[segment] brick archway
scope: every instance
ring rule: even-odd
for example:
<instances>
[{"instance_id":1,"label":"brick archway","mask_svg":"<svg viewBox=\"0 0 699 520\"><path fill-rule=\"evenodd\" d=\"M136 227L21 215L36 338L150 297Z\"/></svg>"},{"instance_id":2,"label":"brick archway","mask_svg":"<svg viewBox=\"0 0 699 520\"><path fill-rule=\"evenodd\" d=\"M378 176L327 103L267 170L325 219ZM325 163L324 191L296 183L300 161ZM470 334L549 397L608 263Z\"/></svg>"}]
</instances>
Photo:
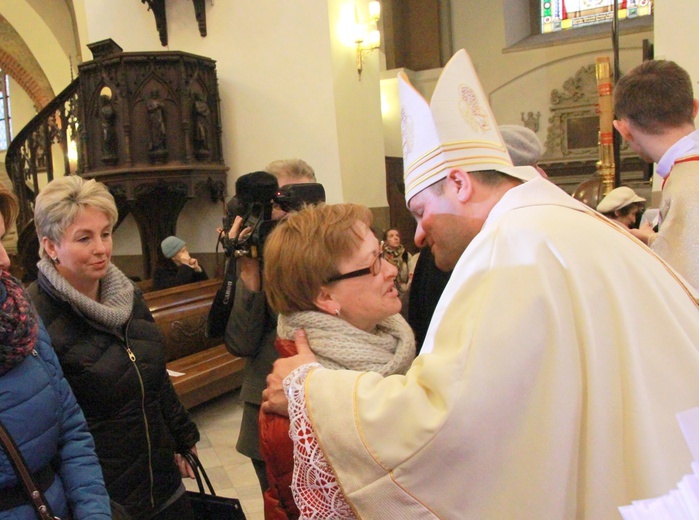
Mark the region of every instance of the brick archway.
<instances>
[{"instance_id":1,"label":"brick archway","mask_svg":"<svg viewBox=\"0 0 699 520\"><path fill-rule=\"evenodd\" d=\"M48 104L55 96L47 77L31 51L22 38L7 20L0 15L0 68L22 87L29 96L38 111Z\"/></svg>"}]
</instances>

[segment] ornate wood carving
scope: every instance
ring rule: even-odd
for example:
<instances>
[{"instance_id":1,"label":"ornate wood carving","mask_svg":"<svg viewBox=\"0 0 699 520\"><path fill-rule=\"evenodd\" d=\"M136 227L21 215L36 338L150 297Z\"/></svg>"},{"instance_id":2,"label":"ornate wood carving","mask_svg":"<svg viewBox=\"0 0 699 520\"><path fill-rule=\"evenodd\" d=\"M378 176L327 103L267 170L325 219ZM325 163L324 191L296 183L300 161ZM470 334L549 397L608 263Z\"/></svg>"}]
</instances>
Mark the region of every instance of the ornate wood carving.
<instances>
[{"instance_id":1,"label":"ornate wood carving","mask_svg":"<svg viewBox=\"0 0 699 520\"><path fill-rule=\"evenodd\" d=\"M40 173L45 173L48 180L53 179L54 165L62 164L65 171L72 171L68 152L68 130L74 136L78 136L78 127L79 81L76 79L33 118L31 122L18 132L10 144L5 159L5 165L20 203L20 211L17 224L20 230L33 219L33 202L38 190ZM62 156L55 161L53 155L57 151L53 144L57 144Z\"/></svg>"},{"instance_id":2,"label":"ornate wood carving","mask_svg":"<svg viewBox=\"0 0 699 520\"><path fill-rule=\"evenodd\" d=\"M140 0L144 3L147 4L149 9L153 12L156 22L156 26L162 46L167 46L168 42L166 13L165 0Z\"/></svg>"},{"instance_id":3,"label":"ornate wood carving","mask_svg":"<svg viewBox=\"0 0 699 520\"><path fill-rule=\"evenodd\" d=\"M227 167L223 165L219 100L215 62L207 58L180 52L123 53L118 49L79 66L84 154L85 158L80 173L105 183L112 190L120 210L120 220L129 213L133 214L141 234L145 276L149 277L157 263L164 261L159 246L162 239L176 232L177 217L187 201L198 192L206 192L214 202L224 199ZM109 99L105 101L105 91L110 93Z\"/></svg>"},{"instance_id":4,"label":"ornate wood carving","mask_svg":"<svg viewBox=\"0 0 699 520\"><path fill-rule=\"evenodd\" d=\"M165 0L141 0L143 4L147 4L149 9L153 12L156 23L156 28L159 34L159 38L162 46L168 46L168 41L167 24L166 5ZM192 0L194 7L196 20L200 34L204 38L207 34L205 0Z\"/></svg>"},{"instance_id":5,"label":"ornate wood carving","mask_svg":"<svg viewBox=\"0 0 699 520\"><path fill-rule=\"evenodd\" d=\"M577 185L596 171L596 164L599 158L598 139L599 126L598 97L594 63L582 67L571 77L566 80L560 89L553 89L550 98L550 115L544 154L539 163L554 182L569 192L573 191ZM622 146L621 169L624 183L643 181L643 163L625 142Z\"/></svg>"},{"instance_id":6,"label":"ornate wood carving","mask_svg":"<svg viewBox=\"0 0 699 520\"><path fill-rule=\"evenodd\" d=\"M133 214L141 232L145 275L149 276L162 255L158 246L164 237L174 233L178 215L187 200L198 194L206 194L214 201L223 201L226 190L226 168L222 157L220 111L215 62L207 58L179 52L123 53L121 48L110 39L88 45L96 58L79 66L80 76L44 108L13 138L6 155L6 167L20 202L18 229L27 231L20 233L18 243L20 261L15 264L26 267L18 276L34 277L38 243L30 240L33 233L33 202L39 191L40 182L53 180L55 166L64 166L56 175L75 173L104 182L114 195L119 211L118 226L129 213ZM76 140L77 162L68 155L70 137ZM61 161L53 158L58 150Z\"/></svg>"},{"instance_id":7,"label":"ornate wood carving","mask_svg":"<svg viewBox=\"0 0 699 520\"><path fill-rule=\"evenodd\" d=\"M197 21L200 34L204 38L207 34L206 21L206 17L205 0L193 0L193 3L195 11L195 16Z\"/></svg>"},{"instance_id":8,"label":"ornate wood carving","mask_svg":"<svg viewBox=\"0 0 699 520\"><path fill-rule=\"evenodd\" d=\"M568 120L574 121L584 117L597 117L597 105L598 99L594 63L580 68L575 75L564 82L562 89L555 89L550 93L551 113L545 146L546 151L542 159L544 161L577 157L588 159L592 158L596 159L597 153L596 145L589 147L569 147L568 132ZM594 144L597 140L595 134Z\"/></svg>"}]
</instances>

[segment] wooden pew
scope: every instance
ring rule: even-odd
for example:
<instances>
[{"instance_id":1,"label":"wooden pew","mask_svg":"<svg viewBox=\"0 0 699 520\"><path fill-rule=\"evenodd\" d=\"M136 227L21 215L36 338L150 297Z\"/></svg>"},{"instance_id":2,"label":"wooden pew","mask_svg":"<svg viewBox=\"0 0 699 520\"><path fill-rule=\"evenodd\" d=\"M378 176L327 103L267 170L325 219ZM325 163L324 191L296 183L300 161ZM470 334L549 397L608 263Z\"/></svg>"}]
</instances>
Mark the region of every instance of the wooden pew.
<instances>
[{"instance_id":1,"label":"wooden pew","mask_svg":"<svg viewBox=\"0 0 699 520\"><path fill-rule=\"evenodd\" d=\"M205 335L206 320L215 295L223 282L220 278L157 291L145 292L144 297L153 315L165 338L167 369L183 375L170 375L175 389L185 407L190 408L241 386L245 360L234 356L227 351L221 339L208 339Z\"/></svg>"}]
</instances>

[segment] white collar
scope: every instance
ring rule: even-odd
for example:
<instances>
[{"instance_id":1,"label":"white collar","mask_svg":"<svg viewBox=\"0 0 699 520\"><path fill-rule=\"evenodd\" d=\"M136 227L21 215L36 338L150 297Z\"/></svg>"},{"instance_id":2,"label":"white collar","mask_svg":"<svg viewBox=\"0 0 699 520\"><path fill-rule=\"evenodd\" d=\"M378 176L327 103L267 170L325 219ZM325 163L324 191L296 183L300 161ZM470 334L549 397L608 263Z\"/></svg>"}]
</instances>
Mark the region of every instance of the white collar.
<instances>
[{"instance_id":1,"label":"white collar","mask_svg":"<svg viewBox=\"0 0 699 520\"><path fill-rule=\"evenodd\" d=\"M533 206L554 205L567 207L581 211L590 212L592 211L589 207L574 198L550 181L541 177L537 177L507 191L498 203L495 204L486 220L486 223L495 221L501 215L510 210L522 207Z\"/></svg>"},{"instance_id":2,"label":"white collar","mask_svg":"<svg viewBox=\"0 0 699 520\"><path fill-rule=\"evenodd\" d=\"M656 173L664 179L668 176L676 160L692 152L699 153L699 130L696 130L679 140L668 149L657 163Z\"/></svg>"}]
</instances>

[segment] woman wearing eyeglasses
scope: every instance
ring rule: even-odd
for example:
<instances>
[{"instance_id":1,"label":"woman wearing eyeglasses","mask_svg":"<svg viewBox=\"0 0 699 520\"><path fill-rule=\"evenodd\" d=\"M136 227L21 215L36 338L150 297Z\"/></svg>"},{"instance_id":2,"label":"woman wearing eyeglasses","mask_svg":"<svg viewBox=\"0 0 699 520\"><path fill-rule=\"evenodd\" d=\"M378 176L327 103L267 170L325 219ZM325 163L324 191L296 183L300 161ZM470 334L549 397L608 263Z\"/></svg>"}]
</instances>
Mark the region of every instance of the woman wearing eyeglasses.
<instances>
[{"instance_id":1,"label":"woman wearing eyeglasses","mask_svg":"<svg viewBox=\"0 0 699 520\"><path fill-rule=\"evenodd\" d=\"M378 372L383 375L405 374L415 355L414 336L409 326L399 314L401 305L395 285L396 267L383 259L379 242L371 230L372 217L369 208L353 204L321 205L307 207L283 220L267 239L264 251L264 286L270 306L279 313L276 346L281 356L295 355L294 332L303 329L318 360L325 368ZM266 462L270 487L265 494L265 519L298 518L299 514L290 489L293 467L293 444L289 436L289 422L287 417L261 413L260 418L261 451ZM331 512L315 512L319 517L352 518L353 512L342 498L336 502L337 509ZM313 502L312 497L307 496L306 501ZM310 512L301 510L306 517Z\"/></svg>"}]
</instances>

